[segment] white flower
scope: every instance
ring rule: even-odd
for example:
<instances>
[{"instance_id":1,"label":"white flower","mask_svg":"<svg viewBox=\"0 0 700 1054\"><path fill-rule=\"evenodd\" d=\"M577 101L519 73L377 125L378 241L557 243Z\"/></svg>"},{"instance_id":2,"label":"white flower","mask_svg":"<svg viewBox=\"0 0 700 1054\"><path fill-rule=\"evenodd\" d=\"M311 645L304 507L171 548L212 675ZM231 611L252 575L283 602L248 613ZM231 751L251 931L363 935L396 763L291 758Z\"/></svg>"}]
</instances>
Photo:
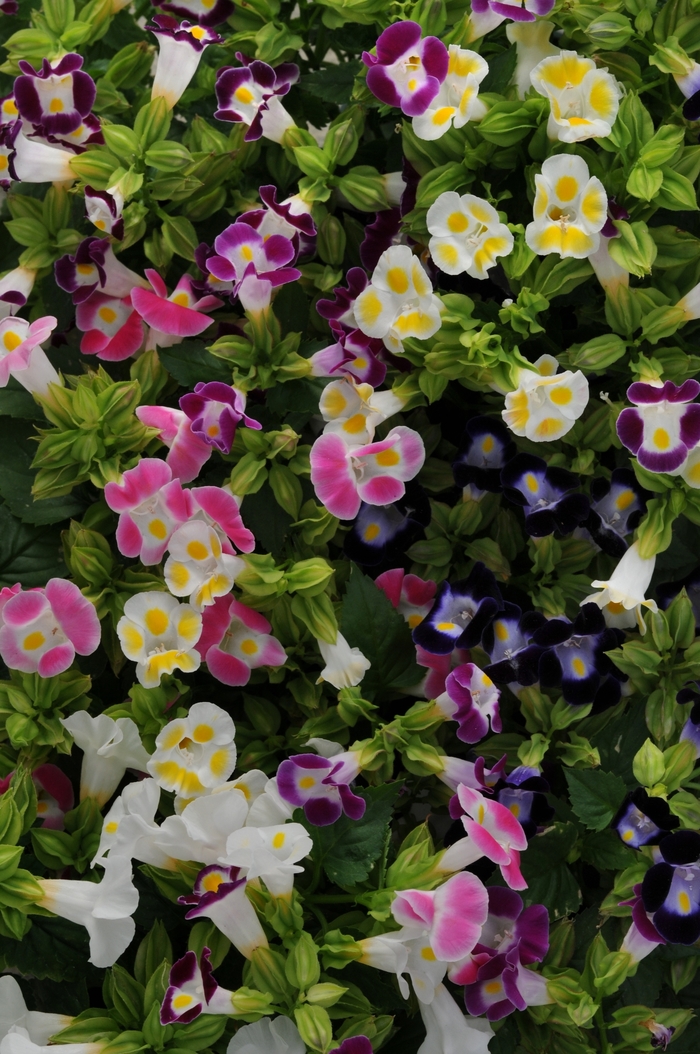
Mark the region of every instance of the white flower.
<instances>
[{"instance_id":1,"label":"white flower","mask_svg":"<svg viewBox=\"0 0 700 1054\"><path fill-rule=\"evenodd\" d=\"M429 209L427 215L427 228L432 236L429 242L429 251L437 267L445 273L453 275L464 273L478 279L485 279L489 269L495 265L497 257L507 255L513 250L514 238L506 224L502 223L496 209L485 200L471 194L460 195L455 192L449 191L440 195Z\"/></svg>"},{"instance_id":2,"label":"white flower","mask_svg":"<svg viewBox=\"0 0 700 1054\"><path fill-rule=\"evenodd\" d=\"M172 857L161 850L155 843L161 829L153 822L160 798L160 788L154 779L146 779L128 785L116 800L104 819L99 846L91 865L100 864L106 867L118 857L137 860L162 868L172 867Z\"/></svg>"},{"instance_id":3,"label":"white flower","mask_svg":"<svg viewBox=\"0 0 700 1054\"><path fill-rule=\"evenodd\" d=\"M441 301L434 295L428 275L407 245L392 246L381 255L368 286L362 291L355 301L354 314L358 327L366 335L383 339L385 346L394 353L403 353L402 340L411 336L423 339L430 337L440 328Z\"/></svg>"},{"instance_id":4,"label":"white flower","mask_svg":"<svg viewBox=\"0 0 700 1054\"><path fill-rule=\"evenodd\" d=\"M200 611L205 607L212 605L217 597L225 595L231 591L235 577L245 566L242 558L222 551L222 544L216 530L202 521L193 520L184 524L176 530L169 542L170 554L165 564L164 573L167 586L173 595L179 597L188 596L195 611Z\"/></svg>"},{"instance_id":5,"label":"white flower","mask_svg":"<svg viewBox=\"0 0 700 1054\"><path fill-rule=\"evenodd\" d=\"M332 432L341 436L348 446L362 446L373 442L376 427L403 408L404 402L390 390L376 393L371 385L364 383L357 384L351 377L331 381L323 390L319 404L319 409L326 423L324 432Z\"/></svg>"},{"instance_id":6,"label":"white flower","mask_svg":"<svg viewBox=\"0 0 700 1054\"><path fill-rule=\"evenodd\" d=\"M194 798L184 807L179 815L167 817L162 824L157 836L158 847L173 859L200 861L207 865L219 862L224 857L228 837L245 824L248 813L248 803L242 790L227 782L210 794Z\"/></svg>"},{"instance_id":7,"label":"white flower","mask_svg":"<svg viewBox=\"0 0 700 1054\"><path fill-rule=\"evenodd\" d=\"M115 721L104 713L92 718L86 711L79 711L66 718L61 718L61 723L72 736L75 742L84 752L81 771L80 799L92 797L101 805L105 804L115 791L128 767L145 773L150 757L142 745L137 725L129 718L120 718Z\"/></svg>"},{"instance_id":8,"label":"white flower","mask_svg":"<svg viewBox=\"0 0 700 1054\"><path fill-rule=\"evenodd\" d=\"M220 707L209 702L194 703L186 717L174 719L163 728L156 740L156 749L148 763L148 770L163 789L174 791L179 797L192 798L226 782L236 764L235 725L229 714Z\"/></svg>"},{"instance_id":9,"label":"white flower","mask_svg":"<svg viewBox=\"0 0 700 1054\"><path fill-rule=\"evenodd\" d=\"M257 796L250 807L246 825L250 827L265 827L283 823L292 818L294 806L284 800L278 790L276 777L267 780L263 793Z\"/></svg>"},{"instance_id":10,"label":"white flower","mask_svg":"<svg viewBox=\"0 0 700 1054\"><path fill-rule=\"evenodd\" d=\"M413 117L412 126L417 137L426 141L439 139L452 127L461 128L470 120L480 120L486 112L486 105L478 99L479 85L488 73L488 64L481 56L456 44L449 44L448 73L438 93L423 114Z\"/></svg>"},{"instance_id":11,"label":"white flower","mask_svg":"<svg viewBox=\"0 0 700 1054\"><path fill-rule=\"evenodd\" d=\"M426 1030L426 1037L417 1054L463 1054L467 1051L471 1054L489 1054L489 1041L495 1034L488 1021L483 1018L465 1017L444 985L440 984L436 989L433 1001L429 1005L419 1001L419 1008Z\"/></svg>"},{"instance_id":12,"label":"white flower","mask_svg":"<svg viewBox=\"0 0 700 1054\"><path fill-rule=\"evenodd\" d=\"M557 440L569 432L586 407L589 399L588 381L581 371L565 371L559 374L542 375L534 370L521 370L518 388L506 394L505 408L502 412L503 420L515 434L537 442Z\"/></svg>"},{"instance_id":13,"label":"white flower","mask_svg":"<svg viewBox=\"0 0 700 1054\"><path fill-rule=\"evenodd\" d=\"M609 243L610 239L601 234L599 248L588 257L590 263L601 286L612 300L616 300L621 287L629 288L629 280L630 272L615 261L609 253Z\"/></svg>"},{"instance_id":14,"label":"white flower","mask_svg":"<svg viewBox=\"0 0 700 1054\"><path fill-rule=\"evenodd\" d=\"M321 654L326 664L319 677L318 682L327 681L338 689L359 685L362 680L366 671L370 668L371 663L358 648L350 646L342 634L338 633L335 644L330 644L319 639L317 641Z\"/></svg>"},{"instance_id":15,"label":"white flower","mask_svg":"<svg viewBox=\"0 0 700 1054\"><path fill-rule=\"evenodd\" d=\"M189 605L181 604L167 593L154 591L137 594L127 600L124 607L124 614L117 624L117 632L124 655L137 663L136 672L139 682L146 688L157 687L163 674L179 669L185 672L193 672L199 668L201 657L194 647L201 635L202 617Z\"/></svg>"},{"instance_id":16,"label":"white flower","mask_svg":"<svg viewBox=\"0 0 700 1054\"><path fill-rule=\"evenodd\" d=\"M517 59L513 81L516 86L519 99L523 99L531 87L530 73L542 60L550 56L559 54L559 49L549 42L550 34L555 27L554 23L541 19L530 22L510 22L505 28L507 39L516 45Z\"/></svg>"},{"instance_id":17,"label":"white flower","mask_svg":"<svg viewBox=\"0 0 700 1054\"><path fill-rule=\"evenodd\" d=\"M676 474L680 475L687 485L693 489L700 489L700 445L690 451L682 467Z\"/></svg>"},{"instance_id":18,"label":"white flower","mask_svg":"<svg viewBox=\"0 0 700 1054\"><path fill-rule=\"evenodd\" d=\"M598 249L600 241L599 233L607 219L607 196L600 180L591 176L584 160L578 156L565 154L548 158L542 165L541 174L535 176L536 193L533 208L533 222L526 227L525 239L529 248L539 256L557 252L561 257L586 258Z\"/></svg>"},{"instance_id":19,"label":"white flower","mask_svg":"<svg viewBox=\"0 0 700 1054\"><path fill-rule=\"evenodd\" d=\"M297 862L310 854L314 844L303 826L297 823L287 823L275 826L246 827L233 832L227 840L223 862L245 869L247 879L261 878L274 897L285 897L291 895L295 874L304 870Z\"/></svg>"},{"instance_id":20,"label":"white flower","mask_svg":"<svg viewBox=\"0 0 700 1054\"><path fill-rule=\"evenodd\" d=\"M643 606L653 612L657 611L656 601L644 598L654 572L656 557L644 558L639 554L638 543L634 542L620 560L608 581L593 581L592 586L602 590L585 598L581 603L595 603L601 608L607 625L613 627L630 628L637 624L642 634L645 630L642 612Z\"/></svg>"},{"instance_id":21,"label":"white flower","mask_svg":"<svg viewBox=\"0 0 700 1054\"><path fill-rule=\"evenodd\" d=\"M13 1026L0 1043L0 1054L54 1054L57 1046L40 1043L33 1040L26 1029L19 1026ZM105 1041L100 1042L60 1044L63 1054L100 1054L105 1045ZM57 1017L60 1015L39 1015L47 1017Z\"/></svg>"},{"instance_id":22,"label":"white flower","mask_svg":"<svg viewBox=\"0 0 700 1054\"><path fill-rule=\"evenodd\" d=\"M32 1043L42 1045L47 1044L50 1037L70 1025L74 1018L65 1015L28 1010L20 987L16 979L10 975L3 975L0 979L0 1039L4 1038L12 1027L26 1030Z\"/></svg>"},{"instance_id":23,"label":"white flower","mask_svg":"<svg viewBox=\"0 0 700 1054\"><path fill-rule=\"evenodd\" d=\"M557 55L544 58L532 71L530 77L532 85L539 94L550 99L550 114L547 131L549 138L572 143L595 137L601 138L609 136L616 119L622 92L615 78L604 68L600 69L592 58L583 57L572 51L562 51Z\"/></svg>"},{"instance_id":24,"label":"white flower","mask_svg":"<svg viewBox=\"0 0 700 1054\"><path fill-rule=\"evenodd\" d=\"M245 1026L239 1029L229 1043L226 1054L305 1054L306 1047L295 1024L288 1017L279 1016L271 1020L265 1018L253 1024Z\"/></svg>"}]
</instances>

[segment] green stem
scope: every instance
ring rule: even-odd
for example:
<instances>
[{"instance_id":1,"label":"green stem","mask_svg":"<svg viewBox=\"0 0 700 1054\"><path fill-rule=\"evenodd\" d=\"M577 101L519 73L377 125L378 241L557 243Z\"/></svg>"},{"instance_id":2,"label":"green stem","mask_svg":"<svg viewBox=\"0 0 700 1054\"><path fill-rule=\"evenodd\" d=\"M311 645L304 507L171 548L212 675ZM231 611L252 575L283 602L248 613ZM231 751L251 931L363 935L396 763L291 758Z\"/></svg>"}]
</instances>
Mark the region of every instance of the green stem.
<instances>
[{"instance_id":1,"label":"green stem","mask_svg":"<svg viewBox=\"0 0 700 1054\"><path fill-rule=\"evenodd\" d=\"M596 1012L594 1020L595 1020L598 1030L600 1042L600 1046L601 1054L610 1054L611 1050L611 1047L608 1039L606 1026L601 1006Z\"/></svg>"}]
</instances>

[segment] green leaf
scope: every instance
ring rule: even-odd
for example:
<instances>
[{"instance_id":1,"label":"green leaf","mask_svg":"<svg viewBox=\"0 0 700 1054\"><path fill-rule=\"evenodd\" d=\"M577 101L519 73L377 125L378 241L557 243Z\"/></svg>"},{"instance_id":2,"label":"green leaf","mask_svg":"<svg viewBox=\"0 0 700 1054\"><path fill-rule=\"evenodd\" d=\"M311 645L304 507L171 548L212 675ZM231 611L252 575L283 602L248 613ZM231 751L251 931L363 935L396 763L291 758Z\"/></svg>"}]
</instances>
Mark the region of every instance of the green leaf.
<instances>
[{"instance_id":1,"label":"green leaf","mask_svg":"<svg viewBox=\"0 0 700 1054\"><path fill-rule=\"evenodd\" d=\"M557 822L546 831L532 838L521 859L522 873L528 883L528 889L522 894L528 905L540 903L545 904L554 920L579 909L581 902L581 893L576 879L565 862L577 840L578 832L574 824Z\"/></svg>"},{"instance_id":2,"label":"green leaf","mask_svg":"<svg viewBox=\"0 0 700 1054\"><path fill-rule=\"evenodd\" d=\"M397 688L410 687L420 680L421 672L415 661L415 648L408 625L381 590L354 565L347 591L343 600L341 615L341 631L351 645L359 648L372 664L362 680L362 694L371 701L375 695Z\"/></svg>"},{"instance_id":3,"label":"green leaf","mask_svg":"<svg viewBox=\"0 0 700 1054\"><path fill-rule=\"evenodd\" d=\"M301 90L322 99L326 102L341 105L349 103L355 78L362 68L362 64L357 61L351 61L326 68L303 76L300 82Z\"/></svg>"},{"instance_id":4,"label":"green leaf","mask_svg":"<svg viewBox=\"0 0 700 1054\"><path fill-rule=\"evenodd\" d=\"M85 975L85 968L89 954L88 932L82 926L57 918L33 916L31 930L19 941L0 937L0 958L4 969L13 968L13 972L43 980L47 978L56 981L76 982Z\"/></svg>"},{"instance_id":5,"label":"green leaf","mask_svg":"<svg viewBox=\"0 0 700 1054\"><path fill-rule=\"evenodd\" d=\"M583 861L593 866L599 871L609 870L614 871L621 870L629 866L633 861L632 851L625 846L613 829L586 833L583 840L581 852L581 857Z\"/></svg>"},{"instance_id":6,"label":"green leaf","mask_svg":"<svg viewBox=\"0 0 700 1054\"><path fill-rule=\"evenodd\" d=\"M600 770L587 770L571 769L565 771L573 812L591 830L600 831L607 827L625 796L626 790L625 784L619 776Z\"/></svg>"},{"instance_id":7,"label":"green leaf","mask_svg":"<svg viewBox=\"0 0 700 1054\"><path fill-rule=\"evenodd\" d=\"M504 94L512 79L515 71L517 60L517 46L512 46L494 58L489 60L489 69L487 75L480 86L480 92L485 93L492 93Z\"/></svg>"},{"instance_id":8,"label":"green leaf","mask_svg":"<svg viewBox=\"0 0 700 1054\"><path fill-rule=\"evenodd\" d=\"M231 368L223 361L210 354L206 349L204 341L198 340L187 340L170 348L159 349L158 354L161 362L171 375L184 386L191 388L200 381L221 381L231 384Z\"/></svg>"},{"instance_id":9,"label":"green leaf","mask_svg":"<svg viewBox=\"0 0 700 1054\"><path fill-rule=\"evenodd\" d=\"M286 537L293 519L291 515L279 505L269 484L265 483L257 493L245 495L243 503L246 524L253 533L260 546L276 557L281 557Z\"/></svg>"},{"instance_id":10,"label":"green leaf","mask_svg":"<svg viewBox=\"0 0 700 1054\"><path fill-rule=\"evenodd\" d=\"M37 527L25 524L12 515L6 505L0 503L0 586L11 586L20 580L24 588L42 586L51 578L65 573L60 538L56 531L47 526Z\"/></svg>"},{"instance_id":11,"label":"green leaf","mask_svg":"<svg viewBox=\"0 0 700 1054\"><path fill-rule=\"evenodd\" d=\"M30 493L35 474L30 466L36 451L36 445L31 439L36 434L30 422L0 418L0 448L4 452L0 462L0 494L9 507L10 511L24 523L33 524L53 524L69 518L83 511L84 503L74 495L35 501Z\"/></svg>"},{"instance_id":12,"label":"green leaf","mask_svg":"<svg viewBox=\"0 0 700 1054\"><path fill-rule=\"evenodd\" d=\"M43 420L43 413L31 394L21 387L12 377L6 388L0 389L0 417L21 418L38 421Z\"/></svg>"}]
</instances>

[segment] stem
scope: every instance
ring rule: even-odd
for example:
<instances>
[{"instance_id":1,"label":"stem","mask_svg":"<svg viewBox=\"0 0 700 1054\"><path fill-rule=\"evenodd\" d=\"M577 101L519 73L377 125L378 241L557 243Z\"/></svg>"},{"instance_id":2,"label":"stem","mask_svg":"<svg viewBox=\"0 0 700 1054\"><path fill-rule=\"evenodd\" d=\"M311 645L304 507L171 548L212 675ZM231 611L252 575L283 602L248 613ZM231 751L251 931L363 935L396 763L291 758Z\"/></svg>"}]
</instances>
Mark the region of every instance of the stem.
<instances>
[{"instance_id":1,"label":"stem","mask_svg":"<svg viewBox=\"0 0 700 1054\"><path fill-rule=\"evenodd\" d=\"M595 1015L594 1019L597 1025L600 1042L600 1046L601 1054L610 1054L611 1048L607 1034L606 1026L601 1006L599 1007Z\"/></svg>"}]
</instances>

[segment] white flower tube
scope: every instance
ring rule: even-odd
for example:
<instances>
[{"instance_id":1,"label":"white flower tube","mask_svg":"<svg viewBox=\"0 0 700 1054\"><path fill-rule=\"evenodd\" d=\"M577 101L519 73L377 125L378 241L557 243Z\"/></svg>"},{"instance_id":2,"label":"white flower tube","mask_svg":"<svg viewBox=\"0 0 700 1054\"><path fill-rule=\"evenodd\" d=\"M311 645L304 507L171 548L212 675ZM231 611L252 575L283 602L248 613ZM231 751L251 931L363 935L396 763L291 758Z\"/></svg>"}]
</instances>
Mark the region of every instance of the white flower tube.
<instances>
[{"instance_id":1,"label":"white flower tube","mask_svg":"<svg viewBox=\"0 0 700 1054\"><path fill-rule=\"evenodd\" d=\"M581 604L594 603L601 607L607 626L623 628L632 628L637 623L641 633L645 631L642 608L647 608L653 612L657 611L657 602L644 598L654 572L656 557L644 558L639 554L638 543L634 542L620 560L609 581L593 581L591 586L599 588L600 592L587 596Z\"/></svg>"},{"instance_id":2,"label":"white flower tube","mask_svg":"<svg viewBox=\"0 0 700 1054\"><path fill-rule=\"evenodd\" d=\"M357 686L362 680L371 663L358 648L350 646L342 634L338 633L335 644L330 644L319 639L317 641L321 654L326 664L320 675L318 682L327 681L339 690L345 687Z\"/></svg>"},{"instance_id":3,"label":"white flower tube","mask_svg":"<svg viewBox=\"0 0 700 1054\"><path fill-rule=\"evenodd\" d=\"M105 804L115 791L127 768L132 768L145 773L150 757L142 745L137 726L130 718L120 718L116 721L104 714L93 718L85 711L79 711L60 721L84 753L81 774L81 800L91 796L101 805Z\"/></svg>"},{"instance_id":4,"label":"white flower tube","mask_svg":"<svg viewBox=\"0 0 700 1054\"><path fill-rule=\"evenodd\" d=\"M76 155L72 152L27 138L20 132L14 140L15 153L12 164L18 181L34 183L55 182L73 182L78 178L69 164Z\"/></svg>"},{"instance_id":5,"label":"white flower tube","mask_svg":"<svg viewBox=\"0 0 700 1054\"><path fill-rule=\"evenodd\" d=\"M176 19L166 15L158 15L153 18L157 25L148 27L158 37L159 51L151 94L152 99L163 97L171 110L180 99L196 72L205 47L212 42L221 43L222 39L217 33L210 29L184 21L179 24Z\"/></svg>"},{"instance_id":6,"label":"white flower tube","mask_svg":"<svg viewBox=\"0 0 700 1054\"><path fill-rule=\"evenodd\" d=\"M419 1001L418 1005L426 1030L426 1037L417 1054L489 1054L489 1041L495 1034L488 1021L483 1018L466 1018L445 986L441 984L436 989L434 999L428 1004Z\"/></svg>"},{"instance_id":7,"label":"white flower tube","mask_svg":"<svg viewBox=\"0 0 700 1054\"><path fill-rule=\"evenodd\" d=\"M513 81L517 89L518 97L523 99L531 87L530 73L545 58L559 54L559 49L550 43L550 36L555 24L544 19L531 22L511 22L505 27L508 40L516 45L517 59Z\"/></svg>"},{"instance_id":8,"label":"white flower tube","mask_svg":"<svg viewBox=\"0 0 700 1054\"><path fill-rule=\"evenodd\" d=\"M0 976L0 1039L4 1038L13 1027L26 1030L32 1043L42 1045L46 1044L51 1036L69 1026L74 1019L70 1016L28 1010L20 987L16 979L10 975Z\"/></svg>"}]
</instances>

